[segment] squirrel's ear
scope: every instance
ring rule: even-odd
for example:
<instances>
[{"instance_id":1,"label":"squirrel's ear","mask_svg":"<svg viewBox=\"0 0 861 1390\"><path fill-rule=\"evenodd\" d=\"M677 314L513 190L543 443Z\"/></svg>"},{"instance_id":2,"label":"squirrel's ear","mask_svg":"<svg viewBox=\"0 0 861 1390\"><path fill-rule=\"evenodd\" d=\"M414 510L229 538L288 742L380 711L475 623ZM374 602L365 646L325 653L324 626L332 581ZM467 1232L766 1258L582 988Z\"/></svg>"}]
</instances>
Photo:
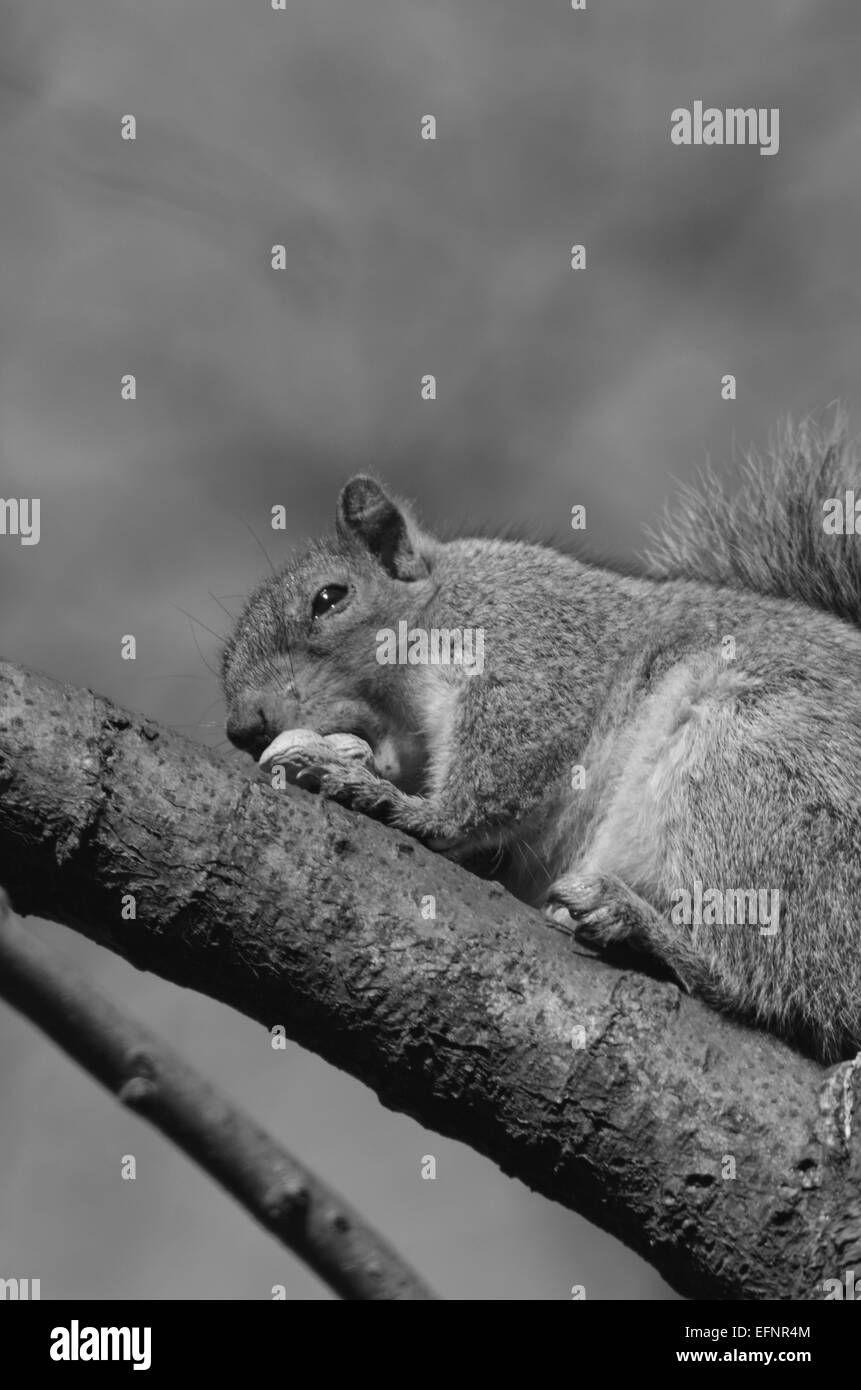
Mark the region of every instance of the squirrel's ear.
<instances>
[{"instance_id":1,"label":"squirrel's ear","mask_svg":"<svg viewBox=\"0 0 861 1390\"><path fill-rule=\"evenodd\" d=\"M365 475L357 475L346 484L339 497L336 522L339 533L344 537L359 541L395 579L413 580L425 577L429 572L423 535L407 512L390 499L377 482Z\"/></svg>"}]
</instances>

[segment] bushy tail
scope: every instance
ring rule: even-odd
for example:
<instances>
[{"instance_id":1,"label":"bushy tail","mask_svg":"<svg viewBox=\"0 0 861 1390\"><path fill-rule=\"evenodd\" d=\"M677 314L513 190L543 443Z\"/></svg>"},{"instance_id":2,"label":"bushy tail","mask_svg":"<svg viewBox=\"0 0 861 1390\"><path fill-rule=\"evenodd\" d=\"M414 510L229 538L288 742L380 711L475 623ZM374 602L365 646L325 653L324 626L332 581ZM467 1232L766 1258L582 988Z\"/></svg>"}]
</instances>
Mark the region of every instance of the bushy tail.
<instances>
[{"instance_id":1,"label":"bushy tail","mask_svg":"<svg viewBox=\"0 0 861 1390\"><path fill-rule=\"evenodd\" d=\"M847 491L853 492L861 503L861 449L857 440L848 436L845 411L838 409L827 427L808 420L796 425L789 421L776 432L764 457L752 451L743 458L739 487L730 493L710 467L704 470L696 484L683 487L657 529L649 531L650 546L645 555L649 573L657 578L687 577L792 598L823 608L861 626L861 535L829 532L824 527L827 499L839 499L842 509Z\"/></svg>"}]
</instances>

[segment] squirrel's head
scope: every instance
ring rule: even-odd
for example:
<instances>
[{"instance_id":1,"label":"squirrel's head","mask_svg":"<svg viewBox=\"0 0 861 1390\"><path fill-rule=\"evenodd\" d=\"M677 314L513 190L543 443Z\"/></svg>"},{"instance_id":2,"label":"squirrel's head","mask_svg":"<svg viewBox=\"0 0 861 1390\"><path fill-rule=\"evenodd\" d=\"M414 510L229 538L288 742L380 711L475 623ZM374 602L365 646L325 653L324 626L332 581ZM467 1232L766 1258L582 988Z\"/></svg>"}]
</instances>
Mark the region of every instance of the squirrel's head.
<instances>
[{"instance_id":1,"label":"squirrel's head","mask_svg":"<svg viewBox=\"0 0 861 1390\"><path fill-rule=\"evenodd\" d=\"M285 568L261 584L251 596L222 657L222 682L227 704L227 735L235 745L256 757L283 730L306 728L321 733L354 733L372 746L378 771L401 786L415 785L424 757L418 716L402 669L377 662L378 633L416 615L433 594L432 570L438 542L420 530L406 508L390 498L376 481L360 474L347 483L338 500L335 537L312 544Z\"/></svg>"}]
</instances>

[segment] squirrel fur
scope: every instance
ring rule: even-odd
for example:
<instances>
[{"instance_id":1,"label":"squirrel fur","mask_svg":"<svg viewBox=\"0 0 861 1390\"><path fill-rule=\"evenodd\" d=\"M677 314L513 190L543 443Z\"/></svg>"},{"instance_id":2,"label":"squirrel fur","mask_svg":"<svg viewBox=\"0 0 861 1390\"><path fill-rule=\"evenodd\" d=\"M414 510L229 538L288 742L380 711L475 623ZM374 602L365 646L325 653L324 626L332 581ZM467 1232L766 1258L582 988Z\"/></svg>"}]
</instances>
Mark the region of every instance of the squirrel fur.
<instances>
[{"instance_id":1,"label":"squirrel fur","mask_svg":"<svg viewBox=\"0 0 861 1390\"><path fill-rule=\"evenodd\" d=\"M784 1037L827 1063L861 1049L861 547L856 535L826 533L822 504L861 486L859 454L839 417L830 431L808 423L782 429L768 458L749 457L738 491L730 497L713 475L687 491L655 537L644 574L626 574L523 541L473 537L439 540L419 527L410 509L365 475L354 477L340 493L334 536L315 543L252 594L222 657L230 739L256 756L285 729L357 735L374 751L372 768L318 748L304 760L321 793L415 835L439 851L475 866L490 856L497 877L525 901L546 906L554 921L612 960L641 953L710 1005ZM405 622L410 630L481 630L485 645L482 671L456 664L380 664L378 635ZM779 918L767 934L748 922L678 924L671 907L697 883L720 891L779 890Z\"/></svg>"}]
</instances>

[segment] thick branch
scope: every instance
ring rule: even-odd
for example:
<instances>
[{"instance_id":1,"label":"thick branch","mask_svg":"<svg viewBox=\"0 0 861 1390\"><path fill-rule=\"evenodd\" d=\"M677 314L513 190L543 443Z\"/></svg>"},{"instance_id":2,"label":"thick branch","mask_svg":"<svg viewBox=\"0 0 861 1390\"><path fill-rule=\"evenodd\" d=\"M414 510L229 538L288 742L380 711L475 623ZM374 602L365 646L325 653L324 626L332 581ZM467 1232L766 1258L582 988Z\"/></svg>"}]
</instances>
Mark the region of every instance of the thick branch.
<instances>
[{"instance_id":1,"label":"thick branch","mask_svg":"<svg viewBox=\"0 0 861 1390\"><path fill-rule=\"evenodd\" d=\"M242 1204L250 1214L344 1298L383 1301L425 1300L434 1297L403 1261L346 1204L254 1122L236 1108L160 1040L126 1016L55 957L51 950L10 919L0 890L0 996L33 1021L123 1103L168 1136Z\"/></svg>"},{"instance_id":2,"label":"thick branch","mask_svg":"<svg viewBox=\"0 0 861 1390\"><path fill-rule=\"evenodd\" d=\"M514 899L395 832L292 788L280 792L236 772L204 751L91 695L0 664L0 874L19 909L73 925L138 965L230 1004L268 1026L282 1022L292 1037L371 1085L385 1103L477 1148L528 1184L615 1233L649 1259L679 1291L695 1297L764 1298L819 1297L821 1281L861 1261L861 1150L851 1113L861 1097L861 1069L849 1064L827 1073L766 1036L732 1025L665 982L591 961ZM137 920L122 920L122 897L135 895ZM436 918L425 921L420 908L424 895L434 895Z\"/></svg>"}]
</instances>

